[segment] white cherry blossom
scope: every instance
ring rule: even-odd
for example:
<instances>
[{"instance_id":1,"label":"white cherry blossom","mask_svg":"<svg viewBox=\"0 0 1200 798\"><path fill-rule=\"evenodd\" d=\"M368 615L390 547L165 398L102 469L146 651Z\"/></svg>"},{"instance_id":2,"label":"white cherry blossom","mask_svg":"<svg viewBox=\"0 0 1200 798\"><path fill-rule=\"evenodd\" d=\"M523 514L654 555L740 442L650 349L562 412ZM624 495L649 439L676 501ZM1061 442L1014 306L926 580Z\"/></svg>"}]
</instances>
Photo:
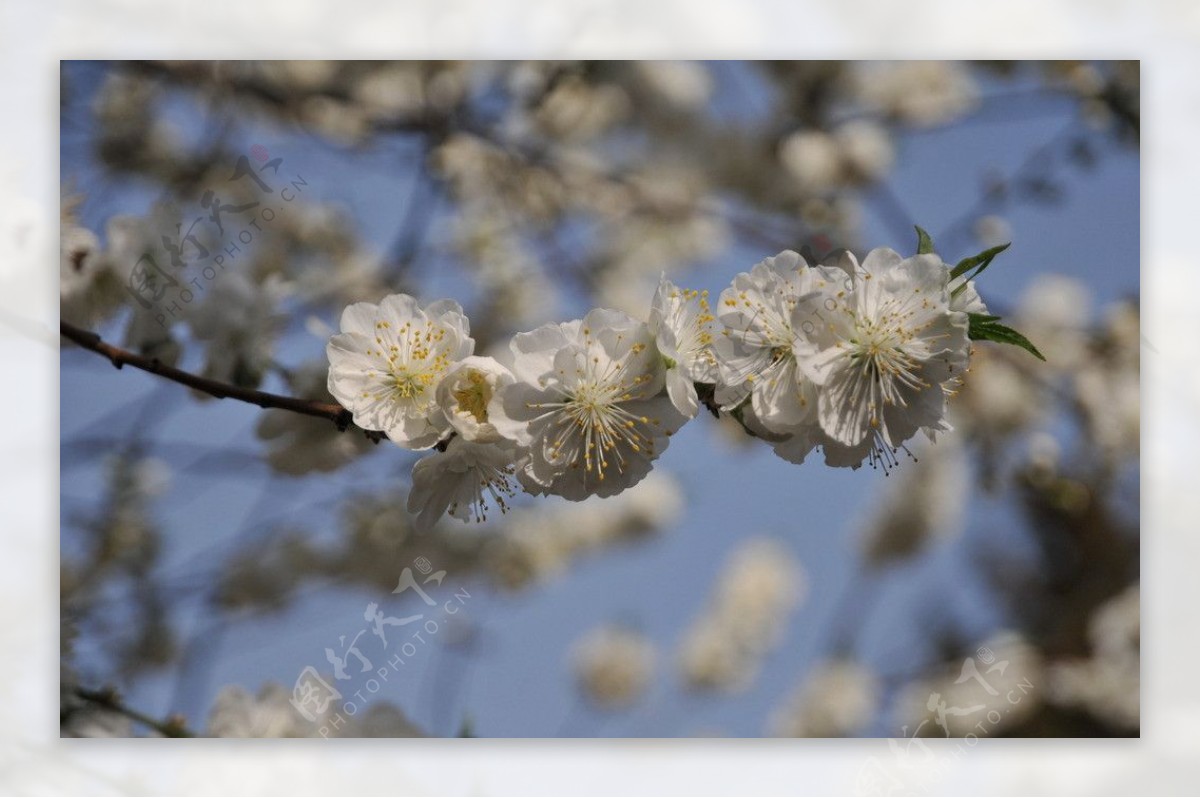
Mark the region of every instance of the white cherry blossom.
<instances>
[{"instance_id":1,"label":"white cherry blossom","mask_svg":"<svg viewBox=\"0 0 1200 798\"><path fill-rule=\"evenodd\" d=\"M582 320L548 325L514 337L511 344L515 382L501 389L489 406L489 418L500 434L530 448L530 463L521 476L527 492L549 493L580 501L590 495L611 496L640 481L650 470L652 461L667 447L668 439L686 420L664 392L665 367L647 325L619 311L596 309Z\"/></svg>"},{"instance_id":2,"label":"white cherry blossom","mask_svg":"<svg viewBox=\"0 0 1200 798\"><path fill-rule=\"evenodd\" d=\"M443 299L422 308L412 296L399 294L386 297L378 306L363 302L348 306L341 317L341 332L333 336L326 347L330 364L328 387L331 394L353 414L354 422L364 429L383 431L401 447L416 449L432 447L450 428L450 422L437 403L436 386L452 365L473 353L474 341L469 335L469 324L457 302Z\"/></svg>"},{"instance_id":3,"label":"white cherry blossom","mask_svg":"<svg viewBox=\"0 0 1200 798\"><path fill-rule=\"evenodd\" d=\"M817 399L815 383L800 365L816 352L817 319L795 316L796 307L803 301L814 307L833 306L838 293L846 294L853 280L843 266L843 256L825 265L809 266L800 254L787 250L756 265L749 273L740 273L720 297L719 318L725 329L714 343L720 379L715 399L728 410L739 408L748 396L751 402L740 409L745 419L753 419L765 432L789 436L798 449L787 458L799 463L814 444L817 427Z\"/></svg>"},{"instance_id":4,"label":"white cherry blossom","mask_svg":"<svg viewBox=\"0 0 1200 798\"><path fill-rule=\"evenodd\" d=\"M475 443L456 436L450 439L444 451L432 454L417 461L412 471L412 484L407 503L408 511L415 516L415 526L418 532L427 532L445 513L466 523L486 521L489 504L499 508L502 513L508 511L508 503L517 490L514 474L521 465L521 453L510 443Z\"/></svg>"},{"instance_id":5,"label":"white cherry blossom","mask_svg":"<svg viewBox=\"0 0 1200 798\"><path fill-rule=\"evenodd\" d=\"M871 251L854 273L853 290L837 297L833 311L824 301L829 297L809 298L796 308L794 324L807 316L819 320L814 340L820 351L803 357L803 368L819 386L818 416L822 431L830 439L825 451L830 465L857 465L864 457L887 467L894 463L895 451L921 428L930 434L950 428L944 419L947 388L952 387L966 369L969 351L966 314L950 310L949 270L936 255L919 255L905 259L891 249L881 248Z\"/></svg>"},{"instance_id":6,"label":"white cherry blossom","mask_svg":"<svg viewBox=\"0 0 1200 798\"><path fill-rule=\"evenodd\" d=\"M489 420L488 407L497 390L513 381L512 373L492 357L470 356L451 367L442 378L436 390L438 403L454 431L465 440L482 443L499 441L501 437Z\"/></svg>"},{"instance_id":7,"label":"white cherry blossom","mask_svg":"<svg viewBox=\"0 0 1200 798\"><path fill-rule=\"evenodd\" d=\"M660 353L666 361L666 386L668 394L676 408L687 417L695 417L699 409L698 397L694 382L715 384L718 378L717 363L712 348L713 341L712 326L715 320L708 302L708 292L678 288L663 275L655 294L648 323Z\"/></svg>"}]
</instances>

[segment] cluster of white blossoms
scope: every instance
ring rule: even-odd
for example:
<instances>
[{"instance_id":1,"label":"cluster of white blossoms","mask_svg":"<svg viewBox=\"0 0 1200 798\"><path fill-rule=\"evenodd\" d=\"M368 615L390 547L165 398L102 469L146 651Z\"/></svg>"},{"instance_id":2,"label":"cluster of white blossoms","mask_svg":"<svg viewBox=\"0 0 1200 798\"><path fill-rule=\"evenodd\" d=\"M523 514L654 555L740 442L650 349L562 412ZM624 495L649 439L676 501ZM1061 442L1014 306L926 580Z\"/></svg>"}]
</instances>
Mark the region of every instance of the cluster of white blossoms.
<instances>
[{"instance_id":1,"label":"cluster of white blossoms","mask_svg":"<svg viewBox=\"0 0 1200 798\"><path fill-rule=\"evenodd\" d=\"M986 253L952 268L931 252L906 258L889 249L875 249L860 261L844 250L817 265L788 250L736 276L712 310L707 292L681 289L662 277L646 322L614 309L594 309L581 319L518 333L497 358L476 356L467 318L458 304L446 299L424 306L407 294L349 306L326 350L330 361L328 389L363 429L382 432L402 448L437 450L415 464L408 508L426 529L446 513L463 521L483 520L492 504L504 511L516 491L578 500L615 495L644 478L675 432L704 406L737 419L748 432L769 442L780 457L799 464L816 447L832 466L895 466L898 453L919 430L930 436L947 429L945 405L967 371L971 333L993 323L971 281L996 253Z\"/></svg>"}]
</instances>

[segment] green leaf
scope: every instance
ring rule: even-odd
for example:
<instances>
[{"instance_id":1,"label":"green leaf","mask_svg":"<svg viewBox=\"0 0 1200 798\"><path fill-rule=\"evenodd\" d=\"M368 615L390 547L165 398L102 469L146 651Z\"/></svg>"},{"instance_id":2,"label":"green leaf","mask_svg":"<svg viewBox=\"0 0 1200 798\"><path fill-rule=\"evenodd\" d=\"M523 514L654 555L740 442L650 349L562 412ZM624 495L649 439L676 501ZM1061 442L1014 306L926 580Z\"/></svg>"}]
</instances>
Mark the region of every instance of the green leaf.
<instances>
[{"instance_id":1,"label":"green leaf","mask_svg":"<svg viewBox=\"0 0 1200 798\"><path fill-rule=\"evenodd\" d=\"M935 252L933 241L929 233L919 226L914 226L918 236L918 243L917 254L929 254Z\"/></svg>"},{"instance_id":2,"label":"green leaf","mask_svg":"<svg viewBox=\"0 0 1200 798\"><path fill-rule=\"evenodd\" d=\"M976 255L961 260L950 272L950 278L954 279L973 269L977 269L967 280L972 280L985 270L996 256L1011 246L1011 242L990 248Z\"/></svg>"},{"instance_id":3,"label":"green leaf","mask_svg":"<svg viewBox=\"0 0 1200 798\"><path fill-rule=\"evenodd\" d=\"M997 323L999 317L973 313L969 315L969 327L968 332L970 340L984 340L1017 346L1027 351L1042 361L1047 360L1034 345L1024 336L1012 328Z\"/></svg>"}]
</instances>

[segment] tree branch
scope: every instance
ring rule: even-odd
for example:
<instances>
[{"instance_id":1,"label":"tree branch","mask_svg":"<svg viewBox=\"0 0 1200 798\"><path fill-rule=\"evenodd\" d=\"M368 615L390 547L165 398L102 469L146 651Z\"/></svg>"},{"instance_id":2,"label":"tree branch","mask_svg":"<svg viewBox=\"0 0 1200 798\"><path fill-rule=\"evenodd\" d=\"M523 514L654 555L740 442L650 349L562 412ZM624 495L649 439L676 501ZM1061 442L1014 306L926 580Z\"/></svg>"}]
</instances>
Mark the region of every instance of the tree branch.
<instances>
[{"instance_id":1,"label":"tree branch","mask_svg":"<svg viewBox=\"0 0 1200 798\"><path fill-rule=\"evenodd\" d=\"M125 705L112 689L92 690L78 687L73 691L77 697L91 704L126 717L159 733L165 737L196 737L194 733L188 730L181 716L173 716L165 721L161 721Z\"/></svg>"},{"instance_id":2,"label":"tree branch","mask_svg":"<svg viewBox=\"0 0 1200 798\"><path fill-rule=\"evenodd\" d=\"M199 376L167 365L155 358L149 358L107 343L97 334L77 327L65 321L60 321L60 334L82 347L105 357L118 369L128 365L189 387L217 398L231 398L265 408L286 410L313 417L326 419L334 423L340 431L344 431L352 425L352 413L338 404L295 398L242 387ZM385 437L383 433L364 430L365 434L376 442Z\"/></svg>"}]
</instances>

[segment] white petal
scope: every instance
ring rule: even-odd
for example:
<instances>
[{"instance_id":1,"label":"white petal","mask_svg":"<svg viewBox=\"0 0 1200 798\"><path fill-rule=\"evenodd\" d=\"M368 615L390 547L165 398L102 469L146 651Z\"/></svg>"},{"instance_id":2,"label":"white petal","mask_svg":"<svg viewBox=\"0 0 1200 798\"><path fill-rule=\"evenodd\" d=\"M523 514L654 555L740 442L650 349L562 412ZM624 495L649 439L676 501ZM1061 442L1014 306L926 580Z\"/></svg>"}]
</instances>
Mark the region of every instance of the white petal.
<instances>
[{"instance_id":1,"label":"white petal","mask_svg":"<svg viewBox=\"0 0 1200 798\"><path fill-rule=\"evenodd\" d=\"M681 413L689 418L693 418L697 415L699 408L698 396L693 382L678 368L671 368L666 371L666 386L668 394L675 408Z\"/></svg>"},{"instance_id":2,"label":"white petal","mask_svg":"<svg viewBox=\"0 0 1200 798\"><path fill-rule=\"evenodd\" d=\"M848 359L843 361L829 374L826 382L819 394L818 409L821 428L835 441L850 446L860 444L868 435L870 428L870 409L864 395L867 388L862 384L865 379Z\"/></svg>"},{"instance_id":3,"label":"white petal","mask_svg":"<svg viewBox=\"0 0 1200 798\"><path fill-rule=\"evenodd\" d=\"M756 381L752 393L752 405L757 416L767 428L780 433L790 433L798 425L811 422L814 409L811 405L812 395L802 387L795 362L789 359L779 363Z\"/></svg>"},{"instance_id":4,"label":"white petal","mask_svg":"<svg viewBox=\"0 0 1200 798\"><path fill-rule=\"evenodd\" d=\"M407 508L410 514L415 514L414 525L419 533L427 533L446 512L457 490L457 479L446 471L446 457L445 453L436 453L418 460L414 465L412 475L412 483L407 502Z\"/></svg>"},{"instance_id":5,"label":"white petal","mask_svg":"<svg viewBox=\"0 0 1200 798\"><path fill-rule=\"evenodd\" d=\"M546 400L546 394L540 389L523 382L513 382L500 387L494 395L488 406L489 423L493 425L499 435L522 446L529 446L533 442L529 426L531 421L543 415L543 411L531 408L530 405L538 404Z\"/></svg>"},{"instance_id":6,"label":"white petal","mask_svg":"<svg viewBox=\"0 0 1200 798\"><path fill-rule=\"evenodd\" d=\"M386 297L381 301L379 308L379 320L390 324L392 333L397 334L405 322L411 322L414 327L423 326L426 317L421 311L416 299L406 294L394 294Z\"/></svg>"},{"instance_id":7,"label":"white petal","mask_svg":"<svg viewBox=\"0 0 1200 798\"><path fill-rule=\"evenodd\" d=\"M343 311L340 322L340 328L343 333L357 333L373 339L375 335L375 325L377 318L378 306L367 302L359 302L347 306Z\"/></svg>"},{"instance_id":8,"label":"white petal","mask_svg":"<svg viewBox=\"0 0 1200 798\"><path fill-rule=\"evenodd\" d=\"M393 423L384 430L392 441L403 448L413 450L427 449L435 445L448 430L449 425L440 409L433 405L428 416L413 416L398 412L392 417Z\"/></svg>"},{"instance_id":9,"label":"white petal","mask_svg":"<svg viewBox=\"0 0 1200 798\"><path fill-rule=\"evenodd\" d=\"M904 260L900 254L890 248L882 247L871 250L863 260L861 264L862 271L873 276L884 274L898 265Z\"/></svg>"},{"instance_id":10,"label":"white petal","mask_svg":"<svg viewBox=\"0 0 1200 798\"><path fill-rule=\"evenodd\" d=\"M577 321L573 325L547 324L532 331L514 335L510 342L510 349L513 357L512 370L517 380L534 384L545 374L553 370L554 353L575 342L579 325Z\"/></svg>"},{"instance_id":11,"label":"white petal","mask_svg":"<svg viewBox=\"0 0 1200 798\"><path fill-rule=\"evenodd\" d=\"M777 456L789 462L797 464L803 463L806 457L823 438L818 426L814 424L807 427L799 429L793 434L784 440L775 444L773 450Z\"/></svg>"}]
</instances>

